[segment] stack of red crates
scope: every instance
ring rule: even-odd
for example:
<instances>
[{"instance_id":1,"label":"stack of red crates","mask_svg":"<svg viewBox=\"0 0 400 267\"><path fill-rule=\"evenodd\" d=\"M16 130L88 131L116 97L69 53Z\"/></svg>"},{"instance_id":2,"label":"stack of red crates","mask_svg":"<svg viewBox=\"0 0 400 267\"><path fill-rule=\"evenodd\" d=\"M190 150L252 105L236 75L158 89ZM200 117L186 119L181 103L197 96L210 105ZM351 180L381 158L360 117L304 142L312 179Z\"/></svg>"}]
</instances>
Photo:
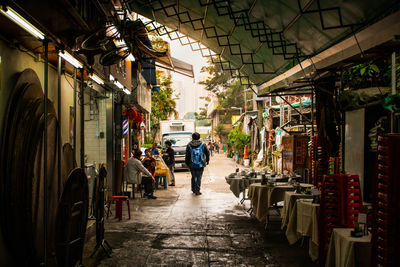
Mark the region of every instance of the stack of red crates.
<instances>
[{"instance_id":1,"label":"stack of red crates","mask_svg":"<svg viewBox=\"0 0 400 267\"><path fill-rule=\"evenodd\" d=\"M342 164L341 157L330 157L329 160L329 174L340 174L341 172L341 168Z\"/></svg>"},{"instance_id":2,"label":"stack of red crates","mask_svg":"<svg viewBox=\"0 0 400 267\"><path fill-rule=\"evenodd\" d=\"M358 220L358 214L363 210L361 191L359 178L357 175L339 174L333 174L331 175L325 175L324 178L321 189L321 197L318 221L319 257L319 265L324 267L328 247L333 228L341 228L354 227L353 223Z\"/></svg>"},{"instance_id":3,"label":"stack of red crates","mask_svg":"<svg viewBox=\"0 0 400 267\"><path fill-rule=\"evenodd\" d=\"M373 201L374 215L372 237L372 262L374 266L400 266L400 226L399 228L400 220L400 161L399 157L400 149L400 134L388 134L378 137L378 172L375 178L373 188Z\"/></svg>"},{"instance_id":4,"label":"stack of red crates","mask_svg":"<svg viewBox=\"0 0 400 267\"><path fill-rule=\"evenodd\" d=\"M317 186L320 182L322 184L323 176L328 173L329 161L329 156L328 141L326 137L320 136L313 136L311 140L310 153L311 179L311 183Z\"/></svg>"}]
</instances>

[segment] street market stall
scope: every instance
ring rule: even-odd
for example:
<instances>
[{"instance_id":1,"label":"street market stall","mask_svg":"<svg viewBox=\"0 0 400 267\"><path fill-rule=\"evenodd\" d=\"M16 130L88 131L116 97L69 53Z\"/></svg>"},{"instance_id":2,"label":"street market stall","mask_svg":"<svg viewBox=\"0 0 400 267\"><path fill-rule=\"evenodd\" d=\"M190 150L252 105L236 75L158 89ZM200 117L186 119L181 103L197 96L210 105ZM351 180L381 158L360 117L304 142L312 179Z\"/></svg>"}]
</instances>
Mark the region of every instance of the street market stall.
<instances>
[{"instance_id":1,"label":"street market stall","mask_svg":"<svg viewBox=\"0 0 400 267\"><path fill-rule=\"evenodd\" d=\"M170 171L168 167L165 163L161 156L155 155L156 156L152 156L156 159L156 170L154 175L156 180L156 189L158 189L158 186L161 180L162 180L165 191L167 188L168 184L170 184L172 179Z\"/></svg>"}]
</instances>

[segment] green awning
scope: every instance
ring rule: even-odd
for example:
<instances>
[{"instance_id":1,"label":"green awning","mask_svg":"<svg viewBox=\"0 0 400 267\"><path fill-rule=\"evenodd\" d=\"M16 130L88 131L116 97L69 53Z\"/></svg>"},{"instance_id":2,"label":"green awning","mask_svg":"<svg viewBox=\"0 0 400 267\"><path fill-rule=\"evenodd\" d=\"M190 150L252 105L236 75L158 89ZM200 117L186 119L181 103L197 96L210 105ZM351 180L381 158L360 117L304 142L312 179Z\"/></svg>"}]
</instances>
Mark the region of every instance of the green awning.
<instances>
[{"instance_id":1,"label":"green awning","mask_svg":"<svg viewBox=\"0 0 400 267\"><path fill-rule=\"evenodd\" d=\"M235 77L239 72L244 84L248 78L252 85L260 85L283 73L303 60L314 56L371 24L400 9L398 0L382 0L378 1L364 0L235 0L228 1L214 0L158 0L154 1L142 0L127 1L133 11L158 23L147 22L149 31L156 30L162 34L168 34L173 38L180 38L181 42L191 46L195 50L202 50L205 54L207 49L200 45L200 43L220 56L216 61L223 64L224 69L229 69Z\"/></svg>"}]
</instances>

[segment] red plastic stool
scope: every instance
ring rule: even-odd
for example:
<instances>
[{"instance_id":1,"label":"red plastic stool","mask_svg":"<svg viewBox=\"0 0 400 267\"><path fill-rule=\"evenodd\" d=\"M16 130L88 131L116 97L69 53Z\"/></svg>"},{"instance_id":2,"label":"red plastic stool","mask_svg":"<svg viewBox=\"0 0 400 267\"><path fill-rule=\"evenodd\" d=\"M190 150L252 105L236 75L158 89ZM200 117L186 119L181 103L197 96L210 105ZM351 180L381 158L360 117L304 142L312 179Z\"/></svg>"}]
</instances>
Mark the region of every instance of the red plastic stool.
<instances>
[{"instance_id":1,"label":"red plastic stool","mask_svg":"<svg viewBox=\"0 0 400 267\"><path fill-rule=\"evenodd\" d=\"M126 201L128 209L129 220L130 218L131 220L130 208L128 196L111 196L108 202L107 218L109 217L111 202L111 201L115 201L116 205L116 213L115 218L118 218L120 222L121 219L122 221L122 205L123 201Z\"/></svg>"}]
</instances>

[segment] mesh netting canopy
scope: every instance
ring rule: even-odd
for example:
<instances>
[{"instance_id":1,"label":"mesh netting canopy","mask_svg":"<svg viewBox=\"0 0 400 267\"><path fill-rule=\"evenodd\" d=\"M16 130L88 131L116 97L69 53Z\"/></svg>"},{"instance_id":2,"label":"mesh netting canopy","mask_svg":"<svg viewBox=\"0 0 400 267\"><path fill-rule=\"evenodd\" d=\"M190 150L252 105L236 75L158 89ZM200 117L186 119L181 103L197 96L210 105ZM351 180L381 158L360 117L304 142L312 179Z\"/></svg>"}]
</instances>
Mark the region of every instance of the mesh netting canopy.
<instances>
[{"instance_id":1,"label":"mesh netting canopy","mask_svg":"<svg viewBox=\"0 0 400 267\"><path fill-rule=\"evenodd\" d=\"M234 76L238 77L243 84L254 85L260 85L284 72L306 58L312 57L400 8L397 0L382 0L378 1L364 0L232 0L228 1L214 0L136 0L126 2L133 11L149 19L146 23L148 31L156 31L161 35L168 35L172 39L179 39L182 44L191 46L193 50L201 51L204 56L212 56L212 60L219 63Z\"/></svg>"}]
</instances>

